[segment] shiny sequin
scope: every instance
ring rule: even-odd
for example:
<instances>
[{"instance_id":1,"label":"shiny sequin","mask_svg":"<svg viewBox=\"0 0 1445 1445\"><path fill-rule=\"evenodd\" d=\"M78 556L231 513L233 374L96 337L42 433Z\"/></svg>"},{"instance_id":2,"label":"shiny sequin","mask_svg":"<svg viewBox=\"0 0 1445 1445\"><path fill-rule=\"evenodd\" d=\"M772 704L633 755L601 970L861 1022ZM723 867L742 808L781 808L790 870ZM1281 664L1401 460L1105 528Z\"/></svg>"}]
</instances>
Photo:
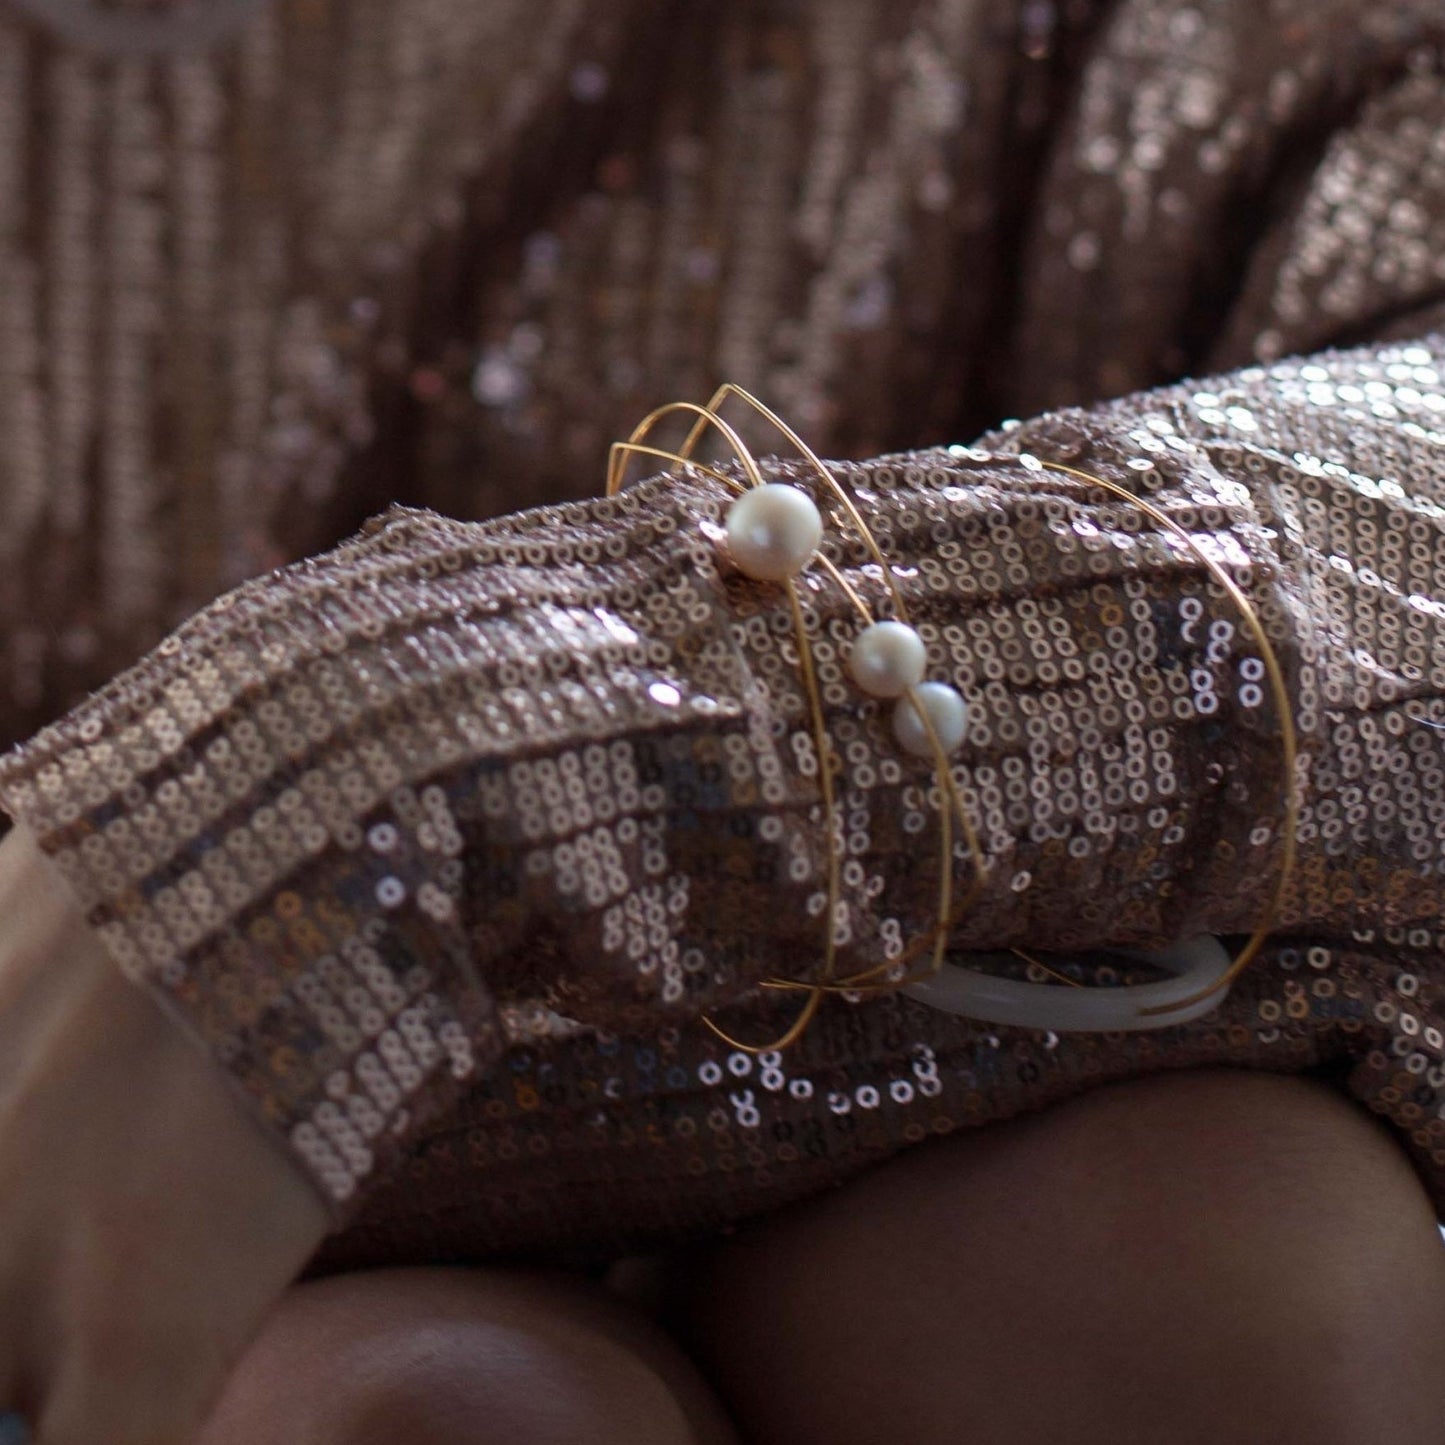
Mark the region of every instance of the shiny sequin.
<instances>
[{"instance_id":1,"label":"shiny sequin","mask_svg":"<svg viewBox=\"0 0 1445 1445\"><path fill-rule=\"evenodd\" d=\"M0 762L0 800L41 832L121 966L199 1037L329 1200L338 1227L315 1268L433 1258L594 1260L715 1231L823 1188L923 1139L1045 1105L1115 1077L1204 1064L1324 1071L1391 1123L1438 1200L1445 1197L1445 1013L1440 998L1441 839L1445 829L1445 629L1439 538L1445 515L1440 16L1431 4L851 0L681 10L640 0L354 0L345 10L272 0L215 42L138 56L57 33L35 0L0 11L0 723L7 741L59 720ZM1083 982L1147 981L1149 971L1090 950L1255 926L1281 848L1277 726L1257 649L1195 555L1126 504L1039 468L1036 457L1081 466L1147 495L1241 582L1284 661L1303 745L1299 865L1275 938L1214 1014L1157 1035L1070 1035L981 1026L900 998L830 999L795 1048L752 1056L705 1033L703 1011L743 1038L775 1038L799 1006L758 981L810 974L829 929L848 970L888 963L933 922L938 787L846 674L857 617L825 576L804 589L831 749L812 739L791 620L775 592L726 564L721 485L679 476L599 500L606 448L656 403L706 393L724 376L767 399L837 466L896 571L936 678L967 700L970 729L952 764L989 867L952 946L994 970L1049 981L1013 944ZM865 597L883 599L877 566L802 465L767 462L769 477L807 489L826 513L825 552ZM842 890L829 917L819 769L835 770Z\"/></svg>"}]
</instances>

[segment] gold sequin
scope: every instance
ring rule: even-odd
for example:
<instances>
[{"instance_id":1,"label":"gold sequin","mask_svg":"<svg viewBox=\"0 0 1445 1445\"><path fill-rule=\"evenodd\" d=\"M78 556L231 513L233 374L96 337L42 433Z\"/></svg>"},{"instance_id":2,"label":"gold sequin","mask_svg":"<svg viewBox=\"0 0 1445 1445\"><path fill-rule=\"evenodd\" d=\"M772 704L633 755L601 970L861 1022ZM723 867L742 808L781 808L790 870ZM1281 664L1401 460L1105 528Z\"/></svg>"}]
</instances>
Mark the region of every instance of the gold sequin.
<instances>
[{"instance_id":1,"label":"gold sequin","mask_svg":"<svg viewBox=\"0 0 1445 1445\"><path fill-rule=\"evenodd\" d=\"M1228 7L1203 0L860 0L680 10L648 0L367 0L220 5L236 28L137 49L47 26L44 0L0 4L0 734L9 742L59 720L0 762L0 799L42 833L122 967L206 1045L331 1202L339 1229L316 1268L428 1258L597 1259L729 1227L921 1141L1146 1070L1216 1064L1325 1072L1391 1122L1438 1200L1445 1196L1440 840L1445 834L1445 635L1438 536L1445 514L1441 23L1433 0ZM989 866L952 946L1040 982L1014 944L1091 984L1146 980L1089 947L1252 928L1279 852L1278 739L1257 649L1194 555L1129 506L985 454L1043 457L1112 478L1167 512L1244 585L1284 661L1303 745L1299 864L1276 936L1213 1015L1158 1035L1052 1035L954 1020L906 999L829 999L798 1048L749 1057L697 1026L702 1011L765 1039L797 1008L755 986L815 965L826 900L818 773L790 619L773 594L720 563L721 485L693 477L598 499L607 445L658 402L709 392L726 375L770 402L838 464L905 592L936 676L965 694L975 722L952 770ZM838 771L840 967L886 967L932 918L940 792L841 673L853 619L826 578L802 596ZM869 598L883 594L877 565L832 524L827 557Z\"/></svg>"}]
</instances>

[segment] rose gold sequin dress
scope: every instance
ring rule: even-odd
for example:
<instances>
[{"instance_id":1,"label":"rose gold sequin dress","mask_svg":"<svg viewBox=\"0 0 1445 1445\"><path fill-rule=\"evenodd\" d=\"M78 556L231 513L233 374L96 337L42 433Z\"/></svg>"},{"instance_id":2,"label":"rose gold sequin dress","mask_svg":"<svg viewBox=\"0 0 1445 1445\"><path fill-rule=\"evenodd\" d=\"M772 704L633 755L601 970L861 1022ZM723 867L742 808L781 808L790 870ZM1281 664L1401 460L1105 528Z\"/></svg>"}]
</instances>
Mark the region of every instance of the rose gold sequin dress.
<instances>
[{"instance_id":1,"label":"rose gold sequin dress","mask_svg":"<svg viewBox=\"0 0 1445 1445\"><path fill-rule=\"evenodd\" d=\"M593 1262L717 1231L838 1182L915 1143L1148 1071L1212 1065L1323 1073L1389 1122L1438 1202L1445 1196L1445 386L1445 13L1433 0L218 0L213 6L0 0L0 730L0 802L40 833L117 960L203 1047L335 1211L316 1269L428 1259ZM1270 944L1213 1014L1157 1033L1057 1034L956 1019L899 996L829 1000L795 1048L754 1056L716 1041L700 1014L758 1043L780 1034L800 1004L759 981L814 972L822 959L826 822L793 629L781 591L738 575L718 541L727 494L716 480L656 477L599 501L607 445L659 402L705 398L720 379L755 390L831 458L892 561L939 677L967 696L974 722L953 766L988 866L951 947L1024 976L1017 944L1086 983L1126 978L1116 947L1255 928L1283 850L1279 732L1252 637L1194 553L1121 501L1006 459L1027 452L1119 481L1167 512L1246 588L1284 665L1301 740L1299 866ZM938 793L843 671L855 616L826 577L804 589L839 788L839 971L885 961L934 923ZM822 492L829 557L878 606L884 589L860 542ZM816 486L786 457L767 473Z\"/></svg>"}]
</instances>

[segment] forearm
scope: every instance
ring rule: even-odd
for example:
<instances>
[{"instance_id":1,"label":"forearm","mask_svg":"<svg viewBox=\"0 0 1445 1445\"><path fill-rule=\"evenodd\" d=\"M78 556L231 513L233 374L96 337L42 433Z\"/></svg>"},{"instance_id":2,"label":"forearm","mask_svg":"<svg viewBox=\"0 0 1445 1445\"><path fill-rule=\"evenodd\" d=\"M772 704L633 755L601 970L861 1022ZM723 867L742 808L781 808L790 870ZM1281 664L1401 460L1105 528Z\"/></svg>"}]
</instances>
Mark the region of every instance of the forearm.
<instances>
[{"instance_id":1,"label":"forearm","mask_svg":"<svg viewBox=\"0 0 1445 1445\"><path fill-rule=\"evenodd\" d=\"M343 1211L509 1041L508 1009L541 1010L547 1026L646 1033L748 1000L766 978L812 976L821 955L827 856L812 728L782 589L740 575L720 538L729 489L706 477L652 479L621 495L472 525L399 509L333 553L248 584L200 614L138 668L0 765L0 799L35 826L122 967L169 999ZM987 860L975 899L952 933L960 949L1148 944L1189 932L1248 933L1260 920L1278 871L1284 796L1278 715L1257 685L1258 652L1233 603L1212 584L1196 548L1212 551L1251 599L1280 658L1303 748L1300 864L1278 927L1338 935L1373 924L1368 897L1389 896L1402 922L1439 911L1425 816L1359 812L1360 760L1412 769L1440 680L1409 659L1434 655L1439 619L1373 579L1391 573L1386 533L1417 526L1440 489L1417 421L1430 413L1422 361L1366 350L1313 361L1340 389L1326 408L1298 362L1048 416L981 440L994 451L1030 451L1135 489L1187 530L1192 547L1088 484L959 448L835 466L883 548L929 651L928 674L961 690L973 714L954 772ZM937 923L937 804L929 762L899 754L884 707L854 688L844 668L858 618L838 587L814 579L803 594L829 738L840 759L844 833L838 973L878 966ZM828 555L859 592L881 603L881 586L861 541L823 493ZM1362 413L1347 398L1390 366L1415 372L1392 417ZM1410 486L1366 497L1338 464L1320 471L1301 458L1338 451L1366 474L1409 476ZM769 463L766 475L813 486L802 464Z\"/></svg>"}]
</instances>

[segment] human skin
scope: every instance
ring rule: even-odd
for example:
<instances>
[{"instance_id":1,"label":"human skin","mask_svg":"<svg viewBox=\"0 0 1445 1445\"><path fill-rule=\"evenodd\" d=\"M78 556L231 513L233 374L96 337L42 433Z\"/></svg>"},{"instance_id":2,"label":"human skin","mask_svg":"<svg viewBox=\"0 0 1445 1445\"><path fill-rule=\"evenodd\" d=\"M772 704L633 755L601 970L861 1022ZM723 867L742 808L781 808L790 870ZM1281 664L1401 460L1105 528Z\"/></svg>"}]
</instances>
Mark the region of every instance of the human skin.
<instances>
[{"instance_id":1,"label":"human skin","mask_svg":"<svg viewBox=\"0 0 1445 1445\"><path fill-rule=\"evenodd\" d=\"M328 1215L314 1188L255 1123L214 1064L144 991L124 977L86 922L65 880L24 827L17 827L0 844L0 1408L19 1409L30 1419L39 1445L180 1445L192 1439L267 1312L299 1271L328 1229Z\"/></svg>"},{"instance_id":2,"label":"human skin","mask_svg":"<svg viewBox=\"0 0 1445 1445\"><path fill-rule=\"evenodd\" d=\"M19 1410L34 1425L33 1445L196 1445L227 1441L395 1439L399 1420L414 1443L444 1438L459 1410L470 1440L479 1411L517 1445L546 1437L566 1415L563 1439L721 1445L736 1438L697 1372L662 1331L594 1283L555 1274L387 1269L297 1286L292 1283L330 1226L326 1209L306 1177L262 1132L210 1059L110 959L59 871L23 826L0 842L0 1193L0 1412ZM316 1415L303 1421L298 1395Z\"/></svg>"},{"instance_id":3,"label":"human skin","mask_svg":"<svg viewBox=\"0 0 1445 1445\"><path fill-rule=\"evenodd\" d=\"M749 1445L869 1445L889 1438L930 1445L1049 1441L1064 1445L1368 1445L1440 1440L1445 1410L1445 1266L1431 1198L1387 1127L1329 1082L1247 1069L1186 1069L1114 1081L1035 1114L921 1144L865 1177L664 1262L664 1315L725 1400Z\"/></svg>"},{"instance_id":4,"label":"human skin","mask_svg":"<svg viewBox=\"0 0 1445 1445\"><path fill-rule=\"evenodd\" d=\"M464 1271L397 1270L288 1288L328 1228L312 1187L246 1114L212 1063L106 955L57 870L22 829L0 844L0 1401L38 1422L36 1445L261 1445L297 1439L297 1400L330 1402L311 1439L366 1445L427 1423L426 1445L474 1442L479 1419L512 1442L639 1440L733 1441L726 1409L754 1442L872 1442L907 1416L916 1441L954 1442L962 1419L983 1439L1299 1441L1299 1445L1421 1438L1444 1409L1445 1270L1429 1201L1397 1145L1362 1111L1318 1083L1224 1070L1125 1082L1030 1118L927 1148L734 1239L679 1255L662 1280L663 1314L727 1405L720 1404L674 1345L578 1284Z\"/></svg>"}]
</instances>

